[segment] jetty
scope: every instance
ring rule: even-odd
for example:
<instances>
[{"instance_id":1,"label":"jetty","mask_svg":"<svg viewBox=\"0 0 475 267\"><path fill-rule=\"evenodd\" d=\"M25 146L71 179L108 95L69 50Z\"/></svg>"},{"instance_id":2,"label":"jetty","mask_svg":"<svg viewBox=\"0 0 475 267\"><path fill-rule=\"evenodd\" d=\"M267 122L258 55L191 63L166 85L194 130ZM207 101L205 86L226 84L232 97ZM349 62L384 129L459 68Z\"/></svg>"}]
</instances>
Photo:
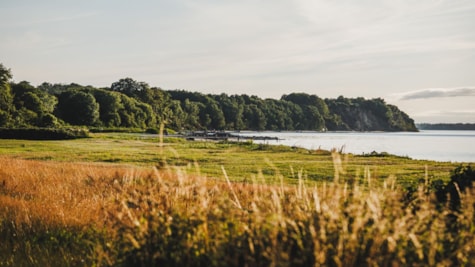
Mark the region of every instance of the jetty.
<instances>
[{"instance_id":1,"label":"jetty","mask_svg":"<svg viewBox=\"0 0 475 267\"><path fill-rule=\"evenodd\" d=\"M257 136L241 135L238 133L222 131L194 131L192 132L188 132L183 135L188 140L192 141L193 140L205 140L226 141L230 141L253 140L279 140L279 138L274 136Z\"/></svg>"}]
</instances>

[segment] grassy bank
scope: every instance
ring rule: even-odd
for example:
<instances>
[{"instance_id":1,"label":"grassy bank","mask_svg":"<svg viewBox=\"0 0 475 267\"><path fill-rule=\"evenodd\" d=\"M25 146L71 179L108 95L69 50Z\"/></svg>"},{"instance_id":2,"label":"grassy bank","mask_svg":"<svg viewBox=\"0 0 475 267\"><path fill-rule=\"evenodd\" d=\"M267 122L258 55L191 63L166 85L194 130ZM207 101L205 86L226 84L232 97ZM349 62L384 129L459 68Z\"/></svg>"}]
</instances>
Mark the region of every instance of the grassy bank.
<instances>
[{"instance_id":1,"label":"grassy bank","mask_svg":"<svg viewBox=\"0 0 475 267\"><path fill-rule=\"evenodd\" d=\"M275 179L280 180L281 175L287 182L294 183L300 171L308 181L332 181L334 174L334 165L331 152L322 150L310 150L280 146L273 146L254 144L250 142L237 143L215 142L196 142L175 138L165 139L165 143L161 146L158 138L151 138L146 136L130 134L91 134L92 138L63 141L50 141L0 140L0 155L7 155L15 158L69 162L97 162L127 164L139 166L154 166L161 168L167 165L185 167L188 171L198 174L213 177L223 177L221 166L224 166L231 179L237 181L248 181L260 173L264 174L267 179ZM341 159L346 172L346 178L360 180L366 173L376 180L396 176L398 182L412 183L428 176L432 179L448 179L450 172L457 164L441 162L414 160L402 157L381 154L374 156L347 155ZM199 165L199 173L196 173L195 165Z\"/></svg>"},{"instance_id":2,"label":"grassy bank","mask_svg":"<svg viewBox=\"0 0 475 267\"><path fill-rule=\"evenodd\" d=\"M474 201L469 192L464 194L461 212L455 212L436 201L428 186L433 179L448 179L455 164L411 160L394 156L366 157L279 147L271 147L245 143L241 144L189 142L172 138L161 145L156 139L145 139L139 136L102 134L89 139L41 142L33 141L0 140L0 226L0 266L273 266L345 266L474 265ZM409 184L414 184L415 192L409 200L405 188Z\"/></svg>"}]
</instances>

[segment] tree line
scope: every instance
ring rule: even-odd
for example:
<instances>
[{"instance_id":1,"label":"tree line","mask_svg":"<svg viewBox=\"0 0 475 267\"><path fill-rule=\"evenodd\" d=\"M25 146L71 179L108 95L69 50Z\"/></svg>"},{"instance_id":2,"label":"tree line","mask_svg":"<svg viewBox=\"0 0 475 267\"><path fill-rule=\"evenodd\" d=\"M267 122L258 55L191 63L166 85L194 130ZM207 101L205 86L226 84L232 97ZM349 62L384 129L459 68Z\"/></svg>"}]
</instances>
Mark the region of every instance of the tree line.
<instances>
[{"instance_id":1,"label":"tree line","mask_svg":"<svg viewBox=\"0 0 475 267\"><path fill-rule=\"evenodd\" d=\"M388 104L381 98L372 99L339 97L335 99L323 99L317 96L304 93L293 93L283 96L279 99L263 99L256 96L219 94L206 94L181 90L164 90L130 78L125 78L113 83L110 87L100 88L75 84L52 84L46 82L36 87L26 81L12 82L11 71L0 64L0 127L48 127L53 128L71 125L111 128L157 128L162 124L171 129L179 131L186 130L311 130L319 131L326 130L385 131L417 131L413 120L395 106Z\"/></svg>"},{"instance_id":2,"label":"tree line","mask_svg":"<svg viewBox=\"0 0 475 267\"><path fill-rule=\"evenodd\" d=\"M415 125L421 130L475 130L475 123L422 123Z\"/></svg>"}]
</instances>

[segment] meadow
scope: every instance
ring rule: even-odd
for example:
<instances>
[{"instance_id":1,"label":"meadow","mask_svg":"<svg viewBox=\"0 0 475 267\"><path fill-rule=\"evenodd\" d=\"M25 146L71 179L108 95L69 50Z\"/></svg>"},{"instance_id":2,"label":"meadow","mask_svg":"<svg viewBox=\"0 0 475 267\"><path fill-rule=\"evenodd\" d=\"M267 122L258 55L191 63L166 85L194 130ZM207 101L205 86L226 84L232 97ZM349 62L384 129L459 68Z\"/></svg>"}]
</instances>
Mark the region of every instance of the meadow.
<instances>
[{"instance_id":1,"label":"meadow","mask_svg":"<svg viewBox=\"0 0 475 267\"><path fill-rule=\"evenodd\" d=\"M454 210L447 204L438 202L433 191L434 185L448 182L456 164L447 162L419 161L383 154L369 156L343 155L335 151L309 150L279 146L256 145L251 142L240 143L187 141L179 138L150 138L145 135L109 134L92 134L92 138L61 141L0 140L0 266L410 266L470 266L475 264L474 203L470 190L462 193L462 209Z\"/></svg>"}]
</instances>

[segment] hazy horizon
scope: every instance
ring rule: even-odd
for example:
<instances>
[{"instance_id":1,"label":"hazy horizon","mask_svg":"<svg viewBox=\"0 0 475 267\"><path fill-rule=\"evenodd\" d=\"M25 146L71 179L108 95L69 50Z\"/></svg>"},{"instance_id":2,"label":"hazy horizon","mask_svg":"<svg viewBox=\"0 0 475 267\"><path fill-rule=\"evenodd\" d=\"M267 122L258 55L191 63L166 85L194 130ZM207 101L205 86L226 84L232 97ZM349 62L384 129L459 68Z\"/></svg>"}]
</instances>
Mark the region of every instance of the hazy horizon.
<instances>
[{"instance_id":1,"label":"hazy horizon","mask_svg":"<svg viewBox=\"0 0 475 267\"><path fill-rule=\"evenodd\" d=\"M198 0L152 1L60 1L5 0L0 3L0 62L11 69L16 82L26 80L37 86L43 82L90 85L98 87L107 87L122 78L129 77L166 90L180 89L205 93L247 94L267 98L279 98L283 95L295 92L314 94L324 98L348 97L383 98L388 103L396 105L418 123L475 123L475 30L475 2L466 0L423 0L415 2L400 0L366 0L355 2L343 0L233 1Z\"/></svg>"}]
</instances>

